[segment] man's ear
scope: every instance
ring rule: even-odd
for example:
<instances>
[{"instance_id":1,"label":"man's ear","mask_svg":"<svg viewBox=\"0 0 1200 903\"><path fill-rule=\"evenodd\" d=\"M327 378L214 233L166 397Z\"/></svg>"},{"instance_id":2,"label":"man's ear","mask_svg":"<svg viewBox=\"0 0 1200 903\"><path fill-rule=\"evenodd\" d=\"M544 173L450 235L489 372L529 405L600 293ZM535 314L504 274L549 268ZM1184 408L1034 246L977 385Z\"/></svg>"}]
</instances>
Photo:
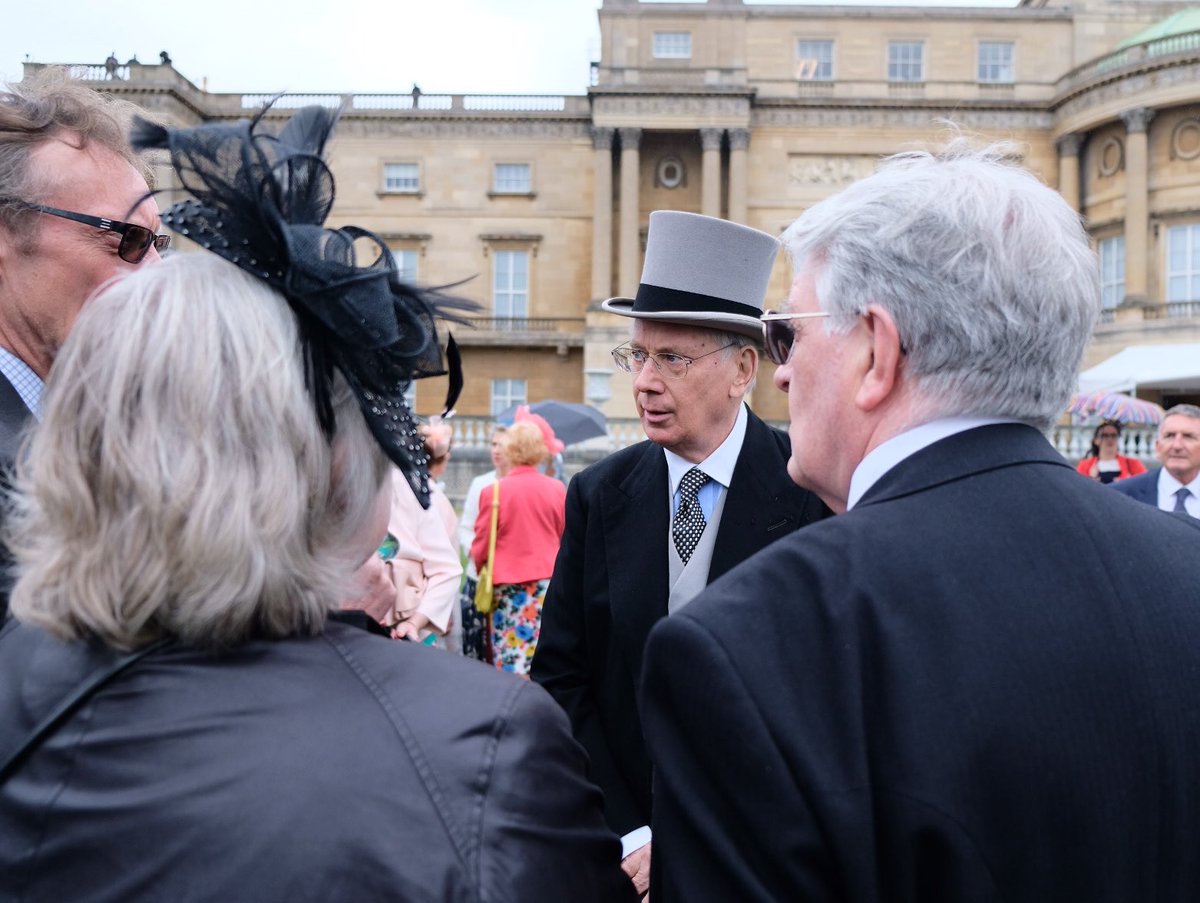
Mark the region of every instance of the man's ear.
<instances>
[{"instance_id":1,"label":"man's ear","mask_svg":"<svg viewBox=\"0 0 1200 903\"><path fill-rule=\"evenodd\" d=\"M855 397L855 404L864 411L871 411L895 395L898 388L899 370L903 355L898 331L890 314L878 305L870 305L863 317L863 326L867 332L870 358Z\"/></svg>"},{"instance_id":2,"label":"man's ear","mask_svg":"<svg viewBox=\"0 0 1200 903\"><path fill-rule=\"evenodd\" d=\"M730 388L730 396L739 398L745 395L753 385L756 377L758 365L758 355L756 350L753 346L747 345L736 349L735 360L737 367L737 372Z\"/></svg>"}]
</instances>

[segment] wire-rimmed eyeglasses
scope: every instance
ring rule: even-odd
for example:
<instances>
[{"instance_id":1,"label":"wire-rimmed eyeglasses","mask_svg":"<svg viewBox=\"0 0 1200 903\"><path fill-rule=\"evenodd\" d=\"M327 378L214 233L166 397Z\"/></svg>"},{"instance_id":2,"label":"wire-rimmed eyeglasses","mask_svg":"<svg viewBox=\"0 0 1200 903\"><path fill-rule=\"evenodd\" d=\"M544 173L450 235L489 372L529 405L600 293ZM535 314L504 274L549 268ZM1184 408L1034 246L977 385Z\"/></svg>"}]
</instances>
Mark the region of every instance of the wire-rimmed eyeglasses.
<instances>
[{"instance_id":1,"label":"wire-rimmed eyeglasses","mask_svg":"<svg viewBox=\"0 0 1200 903\"><path fill-rule=\"evenodd\" d=\"M70 220L119 234L121 238L116 252L122 260L132 264L140 263L152 247L161 252L169 246L171 239L170 235L157 234L145 227L140 225L22 201L15 201L22 207L42 213Z\"/></svg>"},{"instance_id":2,"label":"wire-rimmed eyeglasses","mask_svg":"<svg viewBox=\"0 0 1200 903\"><path fill-rule=\"evenodd\" d=\"M790 320L819 318L831 316L829 312L784 313L767 310L761 317L764 328L764 348L767 358L780 367L789 361L797 333Z\"/></svg>"},{"instance_id":3,"label":"wire-rimmed eyeglasses","mask_svg":"<svg viewBox=\"0 0 1200 903\"><path fill-rule=\"evenodd\" d=\"M612 349L611 353L615 363L622 370L636 374L641 373L647 361L652 361L660 373L675 379L685 378L690 365L703 358L731 347L736 343L731 343L704 354L693 357L667 352L656 354L622 345Z\"/></svg>"}]
</instances>

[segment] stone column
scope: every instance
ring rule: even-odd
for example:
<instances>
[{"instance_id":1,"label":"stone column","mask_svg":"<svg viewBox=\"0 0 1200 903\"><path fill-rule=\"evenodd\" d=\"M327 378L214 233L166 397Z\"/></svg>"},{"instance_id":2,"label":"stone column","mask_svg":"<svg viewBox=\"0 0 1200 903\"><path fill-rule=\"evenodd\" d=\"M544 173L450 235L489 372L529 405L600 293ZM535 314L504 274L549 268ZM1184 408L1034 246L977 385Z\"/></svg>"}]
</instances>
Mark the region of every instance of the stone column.
<instances>
[{"instance_id":1,"label":"stone column","mask_svg":"<svg viewBox=\"0 0 1200 903\"><path fill-rule=\"evenodd\" d=\"M721 177L721 161L720 157L723 128L700 128L702 151L701 212L706 216L721 217L721 199L720 195Z\"/></svg>"},{"instance_id":2,"label":"stone column","mask_svg":"<svg viewBox=\"0 0 1200 903\"><path fill-rule=\"evenodd\" d=\"M1070 133L1059 138L1056 144L1059 157L1059 192L1071 207L1081 213L1081 191L1079 154L1084 136L1076 133Z\"/></svg>"},{"instance_id":3,"label":"stone column","mask_svg":"<svg viewBox=\"0 0 1200 903\"><path fill-rule=\"evenodd\" d=\"M750 139L750 130L743 128L729 130L730 150L728 218L735 223L747 224L747 197L748 193L747 174L747 152Z\"/></svg>"},{"instance_id":4,"label":"stone column","mask_svg":"<svg viewBox=\"0 0 1200 903\"><path fill-rule=\"evenodd\" d=\"M612 156L614 129L597 127L592 129L594 160L593 189L594 193L593 210L592 275L591 295L593 300L604 300L612 295L612 179L613 175Z\"/></svg>"},{"instance_id":5,"label":"stone column","mask_svg":"<svg viewBox=\"0 0 1200 903\"><path fill-rule=\"evenodd\" d=\"M1120 115L1126 127L1125 166L1125 250L1126 256L1125 279L1126 302L1145 303L1147 294L1147 264L1149 224L1148 219L1148 126L1154 115L1154 110L1147 108L1136 108Z\"/></svg>"},{"instance_id":6,"label":"stone column","mask_svg":"<svg viewBox=\"0 0 1200 903\"><path fill-rule=\"evenodd\" d=\"M621 146L620 170L618 288L621 296L634 297L640 281L639 252L639 230L640 218L639 201L640 161L639 146L642 133L641 128L620 128L618 132Z\"/></svg>"}]
</instances>

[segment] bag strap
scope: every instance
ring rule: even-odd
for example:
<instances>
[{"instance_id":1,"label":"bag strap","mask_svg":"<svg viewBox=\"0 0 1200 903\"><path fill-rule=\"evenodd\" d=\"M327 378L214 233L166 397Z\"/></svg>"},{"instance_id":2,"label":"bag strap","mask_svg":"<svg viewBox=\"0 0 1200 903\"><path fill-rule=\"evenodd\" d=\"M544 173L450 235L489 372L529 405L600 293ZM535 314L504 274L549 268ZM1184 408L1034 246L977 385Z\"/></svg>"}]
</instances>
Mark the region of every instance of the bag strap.
<instances>
[{"instance_id":1,"label":"bag strap","mask_svg":"<svg viewBox=\"0 0 1200 903\"><path fill-rule=\"evenodd\" d=\"M493 483L493 496L488 551L487 566L491 569L494 559L498 525L498 516L500 492L500 482L498 480Z\"/></svg>"},{"instance_id":2,"label":"bag strap","mask_svg":"<svg viewBox=\"0 0 1200 903\"><path fill-rule=\"evenodd\" d=\"M19 766L28 754L67 719L78 708L99 689L146 656L162 649L172 641L163 639L132 653L120 657L88 675L36 725L0 763L0 784L4 783Z\"/></svg>"}]
</instances>

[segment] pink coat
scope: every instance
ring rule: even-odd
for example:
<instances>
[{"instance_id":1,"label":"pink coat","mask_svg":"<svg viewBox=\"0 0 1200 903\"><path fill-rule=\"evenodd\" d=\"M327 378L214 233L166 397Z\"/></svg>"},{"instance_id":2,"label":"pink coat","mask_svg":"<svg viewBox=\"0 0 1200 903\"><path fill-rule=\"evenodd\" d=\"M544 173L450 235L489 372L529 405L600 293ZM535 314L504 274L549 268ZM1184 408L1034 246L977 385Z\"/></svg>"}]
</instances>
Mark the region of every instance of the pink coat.
<instances>
[{"instance_id":1,"label":"pink coat","mask_svg":"<svg viewBox=\"0 0 1200 903\"><path fill-rule=\"evenodd\" d=\"M514 584L546 579L551 576L565 522L565 488L561 482L546 476L529 466L518 466L500 481L500 499L493 579L494 584ZM481 491L471 554L478 570L486 564L494 487L492 483Z\"/></svg>"}]
</instances>

